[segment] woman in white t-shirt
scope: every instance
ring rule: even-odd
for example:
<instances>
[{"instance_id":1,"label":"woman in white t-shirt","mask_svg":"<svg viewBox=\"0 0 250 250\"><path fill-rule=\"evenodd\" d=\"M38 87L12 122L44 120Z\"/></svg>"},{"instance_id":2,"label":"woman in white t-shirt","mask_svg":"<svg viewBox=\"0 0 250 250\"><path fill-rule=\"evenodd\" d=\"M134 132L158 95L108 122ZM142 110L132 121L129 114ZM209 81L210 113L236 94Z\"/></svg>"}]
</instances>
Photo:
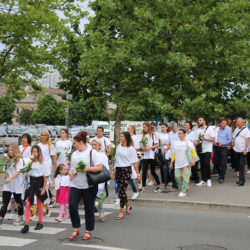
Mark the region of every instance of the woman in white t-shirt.
<instances>
[{"instance_id":1,"label":"woman in white t-shirt","mask_svg":"<svg viewBox=\"0 0 250 250\"><path fill-rule=\"evenodd\" d=\"M99 219L102 223L104 220L104 209L103 205L105 197L104 190L105 188L107 193L107 184L105 183L101 183L99 184L98 185L98 192L96 196L97 198L97 202L98 204L96 205L99 213ZM107 155L103 152L101 139L95 138L94 138L91 143L92 143L92 148L97 151L101 160L103 167L106 167L109 172L109 166L108 159Z\"/></svg>"},{"instance_id":2,"label":"woman in white t-shirt","mask_svg":"<svg viewBox=\"0 0 250 250\"><path fill-rule=\"evenodd\" d=\"M2 206L0 210L0 225L1 225L5 216L7 211L7 207L10 201L12 195L13 195L16 203L17 203L18 207L18 218L14 225L20 225L24 222L22 221L23 213L23 204L22 200L23 186L24 183L22 174L20 174L20 170L23 166L23 160L22 160L18 145L14 144L10 144L8 151L8 158L5 165L5 178L3 187L2 200Z\"/></svg>"},{"instance_id":3,"label":"woman in white t-shirt","mask_svg":"<svg viewBox=\"0 0 250 250\"><path fill-rule=\"evenodd\" d=\"M132 173L131 164L134 167L137 174L137 181L140 182L140 175L139 173L137 164L138 160L135 148L133 146L133 142L129 132L122 132L120 136L120 138L121 144L118 145L116 149L115 162L115 178L117 182L119 192L120 200L120 210L118 215L116 219L119 220L123 219L124 206L126 206L126 210L125 214L129 215L130 211L132 208L128 202L126 191Z\"/></svg>"},{"instance_id":4,"label":"woman in white t-shirt","mask_svg":"<svg viewBox=\"0 0 250 250\"><path fill-rule=\"evenodd\" d=\"M189 189L191 166L195 166L195 159L196 153L194 145L191 141L185 139L186 131L183 129L179 129L178 134L180 141L176 141L174 147L171 160L170 169L174 168L173 167L173 163L175 162L175 177L177 182L180 186L181 187L181 191L178 196L181 197L185 197ZM192 160L191 165L188 161L188 159L186 151L189 147L190 148L192 153Z\"/></svg>"},{"instance_id":5,"label":"woman in white t-shirt","mask_svg":"<svg viewBox=\"0 0 250 250\"><path fill-rule=\"evenodd\" d=\"M54 168L55 172L57 167L56 162L56 153L54 145L51 143L50 136L49 132L47 130L43 130L40 135L40 141L38 144L41 150L44 163L47 164L50 170L51 173L52 171L52 166L54 166ZM51 177L48 177L47 186L47 191L49 195L49 198L45 201L44 201L46 212L46 216L50 217L50 210L48 205L49 203L50 207L53 207L55 203L55 200L52 195L50 188L52 188L52 182L50 178Z\"/></svg>"},{"instance_id":6,"label":"woman in white t-shirt","mask_svg":"<svg viewBox=\"0 0 250 250\"><path fill-rule=\"evenodd\" d=\"M69 175L71 179L70 187L69 204L69 208L71 220L74 231L68 238L72 240L76 238L80 233L79 229L81 226L80 218L78 210L79 203L81 198L83 198L85 214L85 227L86 229L84 237L83 235L83 240L89 240L91 237L91 233L94 229L95 222L94 209L95 200L98 189L98 186L93 186L89 187L86 172L100 172L102 169L102 162L98 152L87 147L87 132L81 131L74 137L74 141L73 143L75 150L72 154L71 159L71 168L69 171ZM83 171L76 170L80 162L85 162L86 166ZM91 166L91 162L92 162L94 166Z\"/></svg>"},{"instance_id":7,"label":"woman in white t-shirt","mask_svg":"<svg viewBox=\"0 0 250 250\"><path fill-rule=\"evenodd\" d=\"M30 147L32 140L32 139L30 135L25 133L26 134L23 134L21 138L22 142L22 145L19 146L19 149L21 153L22 158L25 159L26 159L30 158L31 154L31 145Z\"/></svg>"},{"instance_id":8,"label":"woman in white t-shirt","mask_svg":"<svg viewBox=\"0 0 250 250\"><path fill-rule=\"evenodd\" d=\"M143 123L143 137L142 141L145 141L146 138L147 143L146 145L142 145L141 148L144 152L143 165L142 186L142 190L141 193L145 193L146 180L148 167L150 166L151 173L154 178L156 182L158 187L155 190L155 192L162 192L160 181L158 176L155 171L156 166L155 163L155 150L159 147L159 143L158 139L153 132L153 129L151 124L147 122Z\"/></svg>"},{"instance_id":9,"label":"woman in white t-shirt","mask_svg":"<svg viewBox=\"0 0 250 250\"><path fill-rule=\"evenodd\" d=\"M68 134L68 130L66 129L61 129L60 131L60 135L61 139L60 140L56 142L55 146L57 157L57 166L61 164L68 166L68 162L67 155L71 152L72 148L72 143L71 141L67 139Z\"/></svg>"}]
</instances>

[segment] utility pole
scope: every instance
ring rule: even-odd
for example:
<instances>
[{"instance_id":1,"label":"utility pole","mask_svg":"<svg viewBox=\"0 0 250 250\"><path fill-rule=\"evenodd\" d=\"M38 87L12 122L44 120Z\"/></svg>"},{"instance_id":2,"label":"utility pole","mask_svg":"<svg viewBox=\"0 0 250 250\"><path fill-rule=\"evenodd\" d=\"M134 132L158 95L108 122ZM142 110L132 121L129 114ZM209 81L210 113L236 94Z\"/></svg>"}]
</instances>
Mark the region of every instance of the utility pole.
<instances>
[{"instance_id":1,"label":"utility pole","mask_svg":"<svg viewBox=\"0 0 250 250\"><path fill-rule=\"evenodd\" d=\"M69 130L69 101L72 101L72 95L70 94L66 94L67 104L66 112L65 123L65 127L66 125L68 132Z\"/></svg>"}]
</instances>

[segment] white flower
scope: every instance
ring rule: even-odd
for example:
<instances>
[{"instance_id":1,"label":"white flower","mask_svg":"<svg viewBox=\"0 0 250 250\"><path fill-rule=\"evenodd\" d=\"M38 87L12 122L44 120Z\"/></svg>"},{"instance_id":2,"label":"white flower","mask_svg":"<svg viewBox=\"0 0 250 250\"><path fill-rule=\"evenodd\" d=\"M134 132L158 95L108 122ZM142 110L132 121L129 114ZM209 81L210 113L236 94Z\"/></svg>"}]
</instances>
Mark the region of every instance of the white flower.
<instances>
[{"instance_id":1,"label":"white flower","mask_svg":"<svg viewBox=\"0 0 250 250\"><path fill-rule=\"evenodd\" d=\"M31 155L30 160L33 160L34 159L34 155Z\"/></svg>"},{"instance_id":2,"label":"white flower","mask_svg":"<svg viewBox=\"0 0 250 250\"><path fill-rule=\"evenodd\" d=\"M114 148L116 147L115 144L111 144L111 148L115 149Z\"/></svg>"},{"instance_id":3,"label":"white flower","mask_svg":"<svg viewBox=\"0 0 250 250\"><path fill-rule=\"evenodd\" d=\"M29 159L28 164L31 164L32 163L32 159Z\"/></svg>"},{"instance_id":4,"label":"white flower","mask_svg":"<svg viewBox=\"0 0 250 250\"><path fill-rule=\"evenodd\" d=\"M87 161L85 160L83 160L83 163L86 167L87 165Z\"/></svg>"},{"instance_id":5,"label":"white flower","mask_svg":"<svg viewBox=\"0 0 250 250\"><path fill-rule=\"evenodd\" d=\"M6 153L4 153L4 157L7 158L8 156L8 154Z\"/></svg>"}]
</instances>

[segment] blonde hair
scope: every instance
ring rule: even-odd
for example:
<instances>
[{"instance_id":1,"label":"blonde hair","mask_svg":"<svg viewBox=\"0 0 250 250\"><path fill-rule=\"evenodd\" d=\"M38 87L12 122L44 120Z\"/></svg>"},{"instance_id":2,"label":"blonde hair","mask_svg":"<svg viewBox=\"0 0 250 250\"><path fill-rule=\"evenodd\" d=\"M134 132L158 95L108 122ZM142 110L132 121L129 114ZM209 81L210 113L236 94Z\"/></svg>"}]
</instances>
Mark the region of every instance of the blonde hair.
<instances>
[{"instance_id":1,"label":"blonde hair","mask_svg":"<svg viewBox=\"0 0 250 250\"><path fill-rule=\"evenodd\" d=\"M20 147L16 144L10 144L9 146L9 150L11 148L13 151L13 158L10 158L9 153L8 156L8 162L7 160L8 164L12 159L16 161L15 163L15 167L16 165L19 161L21 158L21 154L19 148Z\"/></svg>"},{"instance_id":2,"label":"blonde hair","mask_svg":"<svg viewBox=\"0 0 250 250\"><path fill-rule=\"evenodd\" d=\"M40 143L41 141L41 134L44 133L48 136L47 143L50 150L51 144L50 135L48 131L49 130L42 130L40 136Z\"/></svg>"},{"instance_id":3,"label":"blonde hair","mask_svg":"<svg viewBox=\"0 0 250 250\"><path fill-rule=\"evenodd\" d=\"M102 147L102 143L100 139L96 138L94 138L91 143L91 145L94 140L100 147L100 152L104 151L103 150Z\"/></svg>"},{"instance_id":4,"label":"blonde hair","mask_svg":"<svg viewBox=\"0 0 250 250\"><path fill-rule=\"evenodd\" d=\"M136 135L136 129L134 125L130 125L127 127L131 127L132 130L134 135Z\"/></svg>"}]
</instances>

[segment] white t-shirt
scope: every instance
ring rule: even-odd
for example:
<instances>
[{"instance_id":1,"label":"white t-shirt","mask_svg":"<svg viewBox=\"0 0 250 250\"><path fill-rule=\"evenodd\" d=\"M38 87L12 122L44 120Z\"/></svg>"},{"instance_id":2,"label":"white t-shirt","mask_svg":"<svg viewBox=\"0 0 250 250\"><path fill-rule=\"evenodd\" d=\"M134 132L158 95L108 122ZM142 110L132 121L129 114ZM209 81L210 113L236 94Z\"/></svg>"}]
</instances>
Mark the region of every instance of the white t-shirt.
<instances>
[{"instance_id":1,"label":"white t-shirt","mask_svg":"<svg viewBox=\"0 0 250 250\"><path fill-rule=\"evenodd\" d=\"M116 159L115 163L115 167L126 167L130 166L134 163L137 163L138 160L136 151L133 146L127 147L121 146L121 144L119 144L116 149L116 153L115 157Z\"/></svg>"},{"instance_id":2,"label":"white t-shirt","mask_svg":"<svg viewBox=\"0 0 250 250\"><path fill-rule=\"evenodd\" d=\"M194 149L194 146L192 142L188 140L186 141L176 141L175 144L173 151L174 154L175 152L175 168L179 169L190 165L188 162L187 154L186 153L187 148L188 146L191 150Z\"/></svg>"},{"instance_id":3,"label":"white t-shirt","mask_svg":"<svg viewBox=\"0 0 250 250\"><path fill-rule=\"evenodd\" d=\"M159 143L158 137L155 135L146 134L146 135L148 139L148 141L147 146L149 147L153 146L153 141L155 146L156 143ZM155 157L155 150L157 149L152 150L154 149L151 149L147 151L144 151L144 159L154 159Z\"/></svg>"},{"instance_id":4,"label":"white t-shirt","mask_svg":"<svg viewBox=\"0 0 250 250\"><path fill-rule=\"evenodd\" d=\"M248 128L245 128L238 134L239 131L242 130L237 127L234 132L233 134L233 138L234 146L233 148L235 152L243 152L246 147L246 139L249 138L250 138L250 132ZM236 137L237 134L239 135ZM235 140L235 136L236 138Z\"/></svg>"},{"instance_id":5,"label":"white t-shirt","mask_svg":"<svg viewBox=\"0 0 250 250\"><path fill-rule=\"evenodd\" d=\"M169 143L169 137L168 133L160 133L159 136L160 143L163 142ZM170 156L170 149L166 152L165 156L166 160L169 160ZM162 152L169 146L165 145L160 145L160 146L162 150Z\"/></svg>"},{"instance_id":6,"label":"white t-shirt","mask_svg":"<svg viewBox=\"0 0 250 250\"><path fill-rule=\"evenodd\" d=\"M51 171L52 167L52 160L51 156L55 156L56 155L56 151L54 146L51 144L49 149L48 144L38 143L38 146L41 148L43 160L49 167Z\"/></svg>"},{"instance_id":7,"label":"white t-shirt","mask_svg":"<svg viewBox=\"0 0 250 250\"><path fill-rule=\"evenodd\" d=\"M72 153L71 162L71 168L76 174L76 169L78 162L82 161L86 161L87 162L87 166L85 167L90 167L90 151L92 150L92 161L94 165L95 166L102 163L101 158L98 152L95 150L89 148L88 147L85 151L81 152L77 150ZM85 172L82 173L78 172L74 177L70 184L70 187L74 187L80 189L85 189L89 188L88 182L87 181L87 177Z\"/></svg>"},{"instance_id":8,"label":"white t-shirt","mask_svg":"<svg viewBox=\"0 0 250 250\"><path fill-rule=\"evenodd\" d=\"M134 135L132 137L134 145L134 147L136 150L140 149L140 138L139 140L138 136Z\"/></svg>"},{"instance_id":9,"label":"white t-shirt","mask_svg":"<svg viewBox=\"0 0 250 250\"><path fill-rule=\"evenodd\" d=\"M55 190L56 190L60 189L61 185L63 187L69 187L70 183L70 179L69 175L63 175L63 176L59 174L58 174L56 178L55 179Z\"/></svg>"},{"instance_id":10,"label":"white t-shirt","mask_svg":"<svg viewBox=\"0 0 250 250\"><path fill-rule=\"evenodd\" d=\"M51 172L49 166L43 161L42 163L38 162L33 162L32 164L32 168L30 172L29 171L29 176L36 177L38 177L45 176L43 177L50 176Z\"/></svg>"},{"instance_id":11,"label":"white t-shirt","mask_svg":"<svg viewBox=\"0 0 250 250\"><path fill-rule=\"evenodd\" d=\"M176 142L179 141L178 130L177 130L175 134L172 130L171 132L170 130L169 137L168 141L170 145L170 155L172 155L174 147Z\"/></svg>"},{"instance_id":12,"label":"white t-shirt","mask_svg":"<svg viewBox=\"0 0 250 250\"><path fill-rule=\"evenodd\" d=\"M23 193L24 189L24 182L23 175L19 173L20 174L9 183L3 185L3 191L7 191L12 193L21 194ZM12 177L18 170L19 172L22 167L23 169L23 161L21 158L17 163L15 167L9 167L6 171L6 179L8 179Z\"/></svg>"},{"instance_id":13,"label":"white t-shirt","mask_svg":"<svg viewBox=\"0 0 250 250\"><path fill-rule=\"evenodd\" d=\"M22 145L20 145L19 148L21 154L23 159L28 158L30 158L31 154L31 147L30 146L26 147Z\"/></svg>"},{"instance_id":14,"label":"white t-shirt","mask_svg":"<svg viewBox=\"0 0 250 250\"><path fill-rule=\"evenodd\" d=\"M55 145L55 149L57 153L60 152L61 152L57 160L57 165L61 164L65 164L63 165L67 166L67 160L65 154L66 152L71 151L72 147L72 142L68 140L61 140L57 141Z\"/></svg>"},{"instance_id":15,"label":"white t-shirt","mask_svg":"<svg viewBox=\"0 0 250 250\"><path fill-rule=\"evenodd\" d=\"M204 136L206 139L210 139L214 137L215 137L215 131L214 126L209 126L206 131L206 126L204 129L200 128L199 129L198 131L197 129L197 135L199 139L199 135L202 134L200 135L204 134ZM203 153L211 152L212 154L213 147L213 143L215 142L203 141L202 142L202 153Z\"/></svg>"},{"instance_id":16,"label":"white t-shirt","mask_svg":"<svg viewBox=\"0 0 250 250\"><path fill-rule=\"evenodd\" d=\"M191 130L187 133L186 134L185 138L193 143L195 142L193 141L198 141L198 138L197 133L195 133L195 132Z\"/></svg>"},{"instance_id":17,"label":"white t-shirt","mask_svg":"<svg viewBox=\"0 0 250 250\"><path fill-rule=\"evenodd\" d=\"M92 143L93 139L99 139L101 141L102 145L102 149L106 152L108 150L108 146L112 144L111 143L109 139L103 136L102 138L94 137L91 141Z\"/></svg>"}]
</instances>

